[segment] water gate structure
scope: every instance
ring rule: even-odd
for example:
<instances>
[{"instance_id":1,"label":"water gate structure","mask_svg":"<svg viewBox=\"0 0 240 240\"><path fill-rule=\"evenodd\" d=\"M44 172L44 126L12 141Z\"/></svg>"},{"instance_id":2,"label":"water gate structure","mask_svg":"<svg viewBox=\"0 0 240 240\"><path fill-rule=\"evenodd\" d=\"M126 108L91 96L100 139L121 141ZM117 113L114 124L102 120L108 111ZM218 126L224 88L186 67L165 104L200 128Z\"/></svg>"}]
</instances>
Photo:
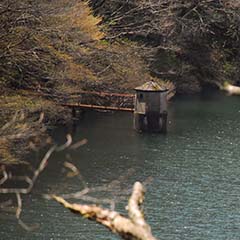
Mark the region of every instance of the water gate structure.
<instances>
[{"instance_id":1,"label":"water gate structure","mask_svg":"<svg viewBox=\"0 0 240 240\"><path fill-rule=\"evenodd\" d=\"M134 89L136 94L116 93L80 91L73 94L64 101L61 105L66 106L72 108L73 115L75 115L77 109L93 109L105 111L117 111L132 112L134 117L134 127L137 131L142 132L158 132L165 133L167 130L167 107L168 89L163 88L156 83L152 81L150 81Z\"/></svg>"},{"instance_id":2,"label":"water gate structure","mask_svg":"<svg viewBox=\"0 0 240 240\"><path fill-rule=\"evenodd\" d=\"M139 87L135 88L136 94L134 106L134 128L139 131L158 132L166 133L167 129L167 97L168 89L163 88L156 83L152 81L146 83Z\"/></svg>"}]
</instances>

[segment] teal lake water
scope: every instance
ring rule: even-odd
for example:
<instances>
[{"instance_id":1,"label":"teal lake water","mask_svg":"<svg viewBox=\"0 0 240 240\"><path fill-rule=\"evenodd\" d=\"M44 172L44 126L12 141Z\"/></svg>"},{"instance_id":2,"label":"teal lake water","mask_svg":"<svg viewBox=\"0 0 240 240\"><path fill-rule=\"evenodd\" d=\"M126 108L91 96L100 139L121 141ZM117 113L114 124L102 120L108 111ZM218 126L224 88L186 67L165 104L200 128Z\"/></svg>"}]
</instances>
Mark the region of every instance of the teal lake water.
<instances>
[{"instance_id":1,"label":"teal lake water","mask_svg":"<svg viewBox=\"0 0 240 240\"><path fill-rule=\"evenodd\" d=\"M71 239L102 240L115 240L119 238L101 226L77 216L64 209L56 203L42 198L43 193L69 193L81 190L82 184L78 178L66 178L62 165L66 160L75 164L80 170L82 176L89 187L107 184L123 175L130 169L131 173L129 177L122 180L124 190L128 189L136 180L144 181L151 176L152 180L147 186L147 191L144 205L146 218L151 226L155 236L163 240L240 240L240 148L239 144L240 136L240 97L229 97L219 94L208 96L204 96L178 98L169 104L169 122L167 135L147 134L138 134L132 128L132 115L128 113L108 113L88 112L79 122L73 134L74 140L86 138L89 142L77 150L61 152L53 155L46 170L39 179L31 195L24 197L22 219L29 224L39 224L40 226L36 231L26 232L17 224L13 213L0 212L0 239L63 240ZM95 193L96 198L121 198L115 207L123 213L127 198L122 190L112 188L110 192ZM69 127L60 127L53 131L53 136L61 142L69 131ZM33 156L33 162L41 158L41 152Z\"/></svg>"}]
</instances>

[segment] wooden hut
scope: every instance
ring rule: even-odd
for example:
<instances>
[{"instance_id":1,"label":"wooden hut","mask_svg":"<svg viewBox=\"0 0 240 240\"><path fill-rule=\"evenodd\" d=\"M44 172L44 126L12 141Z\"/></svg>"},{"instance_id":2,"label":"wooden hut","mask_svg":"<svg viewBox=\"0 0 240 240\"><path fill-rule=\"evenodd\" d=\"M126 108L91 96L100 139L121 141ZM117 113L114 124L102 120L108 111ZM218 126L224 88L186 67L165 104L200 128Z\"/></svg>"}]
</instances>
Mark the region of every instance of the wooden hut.
<instances>
[{"instance_id":1,"label":"wooden hut","mask_svg":"<svg viewBox=\"0 0 240 240\"><path fill-rule=\"evenodd\" d=\"M165 133L167 130L167 97L168 89L164 89L155 82L151 81L135 88L136 92L134 108L134 128L138 131L160 132Z\"/></svg>"}]
</instances>

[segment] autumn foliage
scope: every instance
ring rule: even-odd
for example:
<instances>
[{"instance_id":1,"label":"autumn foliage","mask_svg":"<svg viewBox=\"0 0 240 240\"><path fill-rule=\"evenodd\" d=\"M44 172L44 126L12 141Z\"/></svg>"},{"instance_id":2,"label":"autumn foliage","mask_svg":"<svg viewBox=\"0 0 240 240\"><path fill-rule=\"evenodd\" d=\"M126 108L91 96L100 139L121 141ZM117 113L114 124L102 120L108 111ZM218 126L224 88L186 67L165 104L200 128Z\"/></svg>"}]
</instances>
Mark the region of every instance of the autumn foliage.
<instances>
[{"instance_id":1,"label":"autumn foliage","mask_svg":"<svg viewBox=\"0 0 240 240\"><path fill-rule=\"evenodd\" d=\"M43 1L22 1L4 0L0 4L0 83L4 88L17 89L30 89L39 91L43 91L47 89L51 92L64 92L68 93L95 82L107 82L116 86L133 87L149 79L147 67L141 59L141 49L136 45L129 42L119 41L121 42L106 40L105 30L101 22L101 17L94 16L88 2L76 0L72 1L63 0Z\"/></svg>"}]
</instances>

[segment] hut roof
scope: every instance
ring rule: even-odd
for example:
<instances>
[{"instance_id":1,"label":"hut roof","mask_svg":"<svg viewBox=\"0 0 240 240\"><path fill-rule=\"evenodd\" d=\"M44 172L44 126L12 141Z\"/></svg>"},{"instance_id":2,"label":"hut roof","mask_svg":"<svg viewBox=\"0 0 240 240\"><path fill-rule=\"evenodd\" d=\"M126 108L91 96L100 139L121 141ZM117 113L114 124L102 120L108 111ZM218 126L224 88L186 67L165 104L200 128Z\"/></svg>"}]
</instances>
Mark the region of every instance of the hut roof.
<instances>
[{"instance_id":1,"label":"hut roof","mask_svg":"<svg viewBox=\"0 0 240 240\"><path fill-rule=\"evenodd\" d=\"M140 91L155 91L153 92L162 91L167 91L168 89L162 87L157 83L152 81L148 81L150 82L147 82L140 86L135 88L135 90Z\"/></svg>"}]
</instances>

